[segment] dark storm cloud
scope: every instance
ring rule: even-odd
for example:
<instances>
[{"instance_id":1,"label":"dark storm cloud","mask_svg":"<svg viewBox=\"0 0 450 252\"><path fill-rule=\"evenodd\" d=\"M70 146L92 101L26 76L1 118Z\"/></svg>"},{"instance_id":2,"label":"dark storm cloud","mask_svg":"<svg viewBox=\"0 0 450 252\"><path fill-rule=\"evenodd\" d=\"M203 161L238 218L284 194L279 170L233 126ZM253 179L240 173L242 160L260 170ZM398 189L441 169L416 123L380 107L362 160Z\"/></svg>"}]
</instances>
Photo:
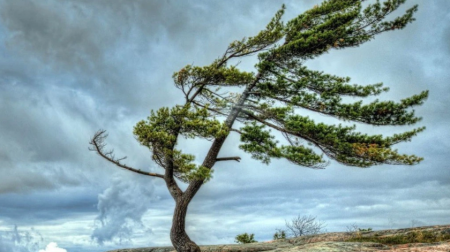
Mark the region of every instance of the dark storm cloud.
<instances>
[{"instance_id":1,"label":"dark storm cloud","mask_svg":"<svg viewBox=\"0 0 450 252\"><path fill-rule=\"evenodd\" d=\"M95 96L97 100L105 100L116 105L127 106L131 105L137 109L147 112L151 104L170 104L176 101L170 75L184 65L193 63L201 65L208 64L223 53L227 44L234 40L251 35L264 27L280 4L267 1L264 6L234 1L211 3L199 1L194 3L166 1L38 1L19 0L14 2L6 1L1 2L2 11L0 13L6 33L5 40L8 49L32 63L37 63L39 68L67 75L66 80L56 84L62 86L71 85L75 88L82 88ZM67 78L75 80L76 84L67 83ZM160 95L155 95L151 90L157 88ZM246 26L241 26L241 22L247 22ZM269 3L274 8L266 8ZM254 22L248 22L250 16Z\"/></svg>"},{"instance_id":2,"label":"dark storm cloud","mask_svg":"<svg viewBox=\"0 0 450 252\"><path fill-rule=\"evenodd\" d=\"M90 154L86 149L90 133L86 125L93 120L86 117L93 116L87 113L81 114L80 109L86 109L89 101L84 100L85 97L75 94L60 92L50 89L44 91L37 89L29 89L19 84L1 86L0 101L0 117L1 121L0 128L3 140L0 144L0 153L2 153L0 160L0 170L4 176L1 177L3 181L0 185L0 192L17 191L26 191L35 188L48 189L62 184L67 185L76 185L86 179L79 168L86 167L79 161Z\"/></svg>"},{"instance_id":3,"label":"dark storm cloud","mask_svg":"<svg viewBox=\"0 0 450 252\"><path fill-rule=\"evenodd\" d=\"M68 5L56 2L49 5L47 1L9 1L2 3L2 8L0 13L3 23L10 32L11 36L7 42L8 46L12 46L25 49L25 52L32 52L41 60L49 64L51 60L58 59L59 64L63 63L69 66L86 67L92 59L97 62L103 54L99 44L95 42L104 38L95 36L94 31L99 28L97 22L88 22L93 19L81 10L73 9L76 13L68 14ZM77 22L70 22L70 16L75 14L79 16ZM108 34L110 39L118 34ZM82 58L89 55L88 59ZM108 35L104 37L108 40ZM115 31L111 29L108 31Z\"/></svg>"},{"instance_id":4,"label":"dark storm cloud","mask_svg":"<svg viewBox=\"0 0 450 252\"><path fill-rule=\"evenodd\" d=\"M138 91L158 86L162 94L168 87L172 88L170 79L171 73L184 65L193 62L182 57L177 57L173 50L180 50L182 55L187 48L191 51L201 49L204 45L196 38L209 34L220 24L220 19L198 21L202 18L210 18L207 14L208 9L204 8L203 4L194 4L153 1L67 1L63 2L53 1L3 1L0 15L9 35L6 39L7 46L32 62L44 63L46 67L57 71L70 72L77 80L77 88L81 86L97 94L101 98L121 103L125 101L132 104L137 99L141 102L145 100L144 92ZM137 70L144 70L149 77L139 77ZM159 40L165 40L164 45L154 44ZM149 62L147 58L158 58L158 61ZM161 69L157 66L163 66L171 69ZM211 55L217 56L213 49ZM162 70L163 74L154 74ZM222 20L226 16L219 15ZM172 61L173 66L167 65ZM215 49L217 45L209 47ZM204 61L206 54L203 59L195 59ZM212 56L206 58L210 61Z\"/></svg>"},{"instance_id":5,"label":"dark storm cloud","mask_svg":"<svg viewBox=\"0 0 450 252\"><path fill-rule=\"evenodd\" d=\"M69 188L57 190L38 191L25 193L1 193L0 198L2 205L0 207L2 215L2 219L7 225L32 226L38 225L44 222L51 222L56 217L68 219L86 214L92 214L96 213L97 196L98 190L91 188ZM37 185L35 188L39 188Z\"/></svg>"},{"instance_id":6,"label":"dark storm cloud","mask_svg":"<svg viewBox=\"0 0 450 252\"><path fill-rule=\"evenodd\" d=\"M121 16L115 21L116 13L99 11L102 6L88 6L75 2L37 1L11 1L2 2L2 10L0 14L4 24L8 31L8 37L5 38L7 47L31 63L37 63L42 70L57 71L61 74L66 74L65 79L56 85L65 86L72 84L69 80L74 78L77 83L75 88L85 88L98 95L98 99L115 100L120 103L134 100L130 97L137 93L127 84L139 81L129 67L135 67L139 60L129 60L133 62L118 62L117 58L128 56L137 56L133 48L140 42L139 38L134 42L131 35L132 30L127 24L126 17ZM124 37L129 43L122 47Z\"/></svg>"},{"instance_id":7,"label":"dark storm cloud","mask_svg":"<svg viewBox=\"0 0 450 252\"><path fill-rule=\"evenodd\" d=\"M72 186L81 185L77 177L69 174L61 168L47 166L43 165L39 167L34 166L32 167L23 167L5 164L0 161L2 176L2 182L0 186L0 193L21 192L29 192L37 189L44 190L62 186Z\"/></svg>"}]
</instances>

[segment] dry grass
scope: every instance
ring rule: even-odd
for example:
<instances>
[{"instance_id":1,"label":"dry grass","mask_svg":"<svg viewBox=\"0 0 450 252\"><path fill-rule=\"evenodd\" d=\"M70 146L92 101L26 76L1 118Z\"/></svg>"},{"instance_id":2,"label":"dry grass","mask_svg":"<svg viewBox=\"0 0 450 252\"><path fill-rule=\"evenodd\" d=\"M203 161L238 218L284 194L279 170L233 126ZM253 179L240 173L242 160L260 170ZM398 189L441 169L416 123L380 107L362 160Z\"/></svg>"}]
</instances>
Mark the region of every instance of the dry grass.
<instances>
[{"instance_id":1,"label":"dry grass","mask_svg":"<svg viewBox=\"0 0 450 252\"><path fill-rule=\"evenodd\" d=\"M373 235L363 235L362 232L355 232L352 237L345 241L352 242L374 242L389 245L407 244L414 243L435 243L442 242L450 240L450 233L445 233L428 231L420 230L413 230L408 232L400 234L388 235L380 235L376 233Z\"/></svg>"}]
</instances>

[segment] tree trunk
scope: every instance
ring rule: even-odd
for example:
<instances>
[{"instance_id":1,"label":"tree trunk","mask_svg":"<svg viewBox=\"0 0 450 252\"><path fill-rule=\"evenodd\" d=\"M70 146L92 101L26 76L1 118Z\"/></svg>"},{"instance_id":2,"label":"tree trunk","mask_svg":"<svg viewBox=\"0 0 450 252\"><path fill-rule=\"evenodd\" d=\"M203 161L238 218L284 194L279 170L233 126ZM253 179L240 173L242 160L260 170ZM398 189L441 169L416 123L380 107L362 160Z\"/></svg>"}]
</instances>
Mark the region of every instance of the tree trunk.
<instances>
[{"instance_id":1,"label":"tree trunk","mask_svg":"<svg viewBox=\"0 0 450 252\"><path fill-rule=\"evenodd\" d=\"M176 203L173 217L172 226L170 234L171 241L173 245L177 252L200 252L200 249L198 245L192 241L191 241L189 237L185 231L185 219L189 202L190 200L183 199L183 197L179 198L181 199L176 200Z\"/></svg>"},{"instance_id":2,"label":"tree trunk","mask_svg":"<svg viewBox=\"0 0 450 252\"><path fill-rule=\"evenodd\" d=\"M173 169L169 169L166 167L165 179L168 187L176 203L170 236L173 245L177 252L200 252L199 246L191 240L185 231L185 219L187 212L188 205L189 203L204 183L204 180L194 180L190 182L188 187L183 194L173 180ZM247 86L245 90L241 96L237 106L235 106L227 117L225 123L230 130L233 124L240 112L240 108L245 102L248 97L250 92L256 85L262 75L260 71L251 85ZM210 169L214 166L219 152L228 135L215 139L202 165Z\"/></svg>"}]
</instances>

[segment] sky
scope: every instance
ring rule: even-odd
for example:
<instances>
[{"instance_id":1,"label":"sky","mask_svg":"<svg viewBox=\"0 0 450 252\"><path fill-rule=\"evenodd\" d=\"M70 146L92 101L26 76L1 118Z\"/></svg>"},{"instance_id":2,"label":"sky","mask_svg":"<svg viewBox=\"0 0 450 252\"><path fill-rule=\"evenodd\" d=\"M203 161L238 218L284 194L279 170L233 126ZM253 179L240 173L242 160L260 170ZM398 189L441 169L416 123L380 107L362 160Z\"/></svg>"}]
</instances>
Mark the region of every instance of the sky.
<instances>
[{"instance_id":1,"label":"sky","mask_svg":"<svg viewBox=\"0 0 450 252\"><path fill-rule=\"evenodd\" d=\"M284 20L288 20L321 2L316 0L290 1L223 1L65 0L0 0L0 252L100 252L120 248L170 245L169 233L174 203L162 181L121 170L87 149L91 138L98 129L108 130L107 145L114 149L117 156L128 156L126 164L143 170L158 171L148 150L137 142L132 133L134 124L148 116L151 110L183 103L183 96L173 84L171 75L187 64L207 65L220 56L232 41L258 34L284 2L287 8ZM326 231L346 231L352 224L362 228L384 229L428 225L450 224L450 166L447 161L450 151L450 98L450 0L409 0L396 14L415 4L419 4L416 21L402 30L383 34L357 48L334 51L306 63L310 68L341 76L350 76L353 83L368 84L383 82L391 90L377 98L397 101L426 90L430 91L429 97L423 106L415 108L417 115L424 118L415 127L426 126L427 130L408 142L397 145L399 152L423 156L425 161L415 166L379 166L363 169L340 165L332 161L323 171L299 167L282 160L275 160L266 166L238 150L239 137L231 134L220 154L226 156L242 156L242 162L220 162L215 168L212 180L203 186L189 206L186 231L197 244L230 244L238 233L254 233L257 241L269 241L277 229L285 227L285 222L298 216L311 215L326 224ZM179 145L201 160L210 143L206 141L182 141ZM410 130L414 126L382 128L356 124L362 132L392 134ZM251 57L242 61L238 66L251 72L256 61ZM312 114L307 114L317 121L338 122Z\"/></svg>"}]
</instances>

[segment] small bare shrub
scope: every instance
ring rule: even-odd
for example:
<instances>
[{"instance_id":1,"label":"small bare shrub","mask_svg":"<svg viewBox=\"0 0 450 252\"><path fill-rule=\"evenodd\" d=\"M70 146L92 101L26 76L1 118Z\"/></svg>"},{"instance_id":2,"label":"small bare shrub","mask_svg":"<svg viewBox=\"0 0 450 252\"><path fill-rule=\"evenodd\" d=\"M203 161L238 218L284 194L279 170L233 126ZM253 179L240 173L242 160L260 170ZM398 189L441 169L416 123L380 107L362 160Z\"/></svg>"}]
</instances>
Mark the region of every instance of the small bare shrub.
<instances>
[{"instance_id":1,"label":"small bare shrub","mask_svg":"<svg viewBox=\"0 0 450 252\"><path fill-rule=\"evenodd\" d=\"M308 235L313 235L317 234L322 233L325 226L324 222L317 221L315 216L299 216L290 221L290 222L286 221L287 232L289 232L290 237L298 237Z\"/></svg>"}]
</instances>

